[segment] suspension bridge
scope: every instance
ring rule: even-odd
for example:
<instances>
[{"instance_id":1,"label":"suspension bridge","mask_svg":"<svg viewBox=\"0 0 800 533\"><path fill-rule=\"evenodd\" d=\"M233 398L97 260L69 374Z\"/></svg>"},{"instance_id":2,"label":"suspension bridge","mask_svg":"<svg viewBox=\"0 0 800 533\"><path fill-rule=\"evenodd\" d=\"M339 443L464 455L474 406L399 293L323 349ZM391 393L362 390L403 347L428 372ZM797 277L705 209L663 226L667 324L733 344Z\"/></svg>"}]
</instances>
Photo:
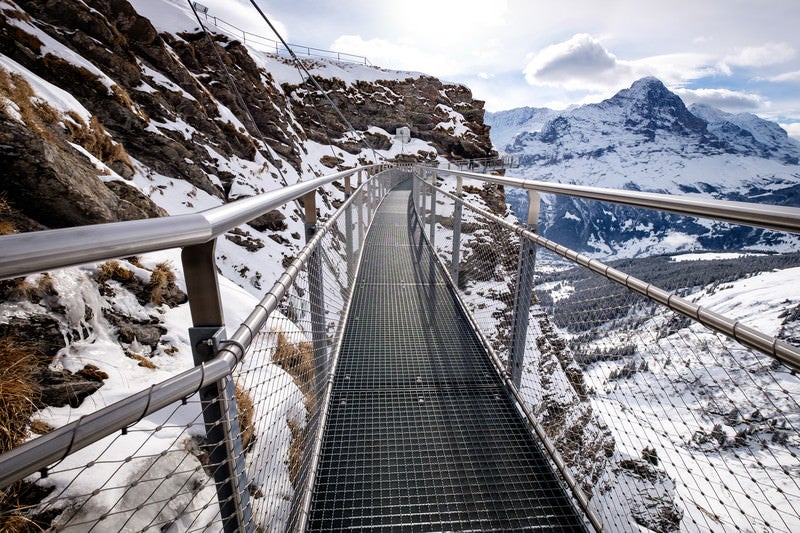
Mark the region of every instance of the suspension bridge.
<instances>
[{"instance_id":1,"label":"suspension bridge","mask_svg":"<svg viewBox=\"0 0 800 533\"><path fill-rule=\"evenodd\" d=\"M0 276L4 279L90 262L179 247L194 326L189 333L197 366L0 455L0 486L17 492L20 505L3 513L32 517L49 516L55 531L642 531L792 531L800 527L798 468L799 347L552 242L534 232L539 192L595 199L795 233L800 232L800 209L531 182L455 169L378 165L340 172L191 215L0 237ZM214 240L241 224L300 197L306 210L307 245L236 331L225 332L214 250ZM596 290L585 293L581 311L566 319L538 301L534 280L536 257L552 253L628 295L611 300ZM531 225L517 225L464 200L465 182L481 186L517 186L531 191ZM344 205L328 220L316 221L316 190L335 181L344 187ZM616 373L598 376L574 362L580 343L604 350ZM591 336L585 326L593 308L610 317ZM47 494L35 501L23 496L38 489Z\"/></svg>"}]
</instances>

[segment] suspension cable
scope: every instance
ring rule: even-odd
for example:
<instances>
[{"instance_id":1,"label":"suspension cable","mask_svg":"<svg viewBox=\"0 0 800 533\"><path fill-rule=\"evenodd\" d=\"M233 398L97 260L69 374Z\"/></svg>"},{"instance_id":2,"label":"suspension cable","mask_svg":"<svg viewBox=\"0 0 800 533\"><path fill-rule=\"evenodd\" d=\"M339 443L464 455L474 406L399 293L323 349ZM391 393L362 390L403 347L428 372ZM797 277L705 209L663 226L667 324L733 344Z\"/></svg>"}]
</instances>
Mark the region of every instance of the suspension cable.
<instances>
[{"instance_id":1,"label":"suspension cable","mask_svg":"<svg viewBox=\"0 0 800 533\"><path fill-rule=\"evenodd\" d=\"M296 55L292 49L258 5L255 0L249 0L266 23L284 46L293 60L306 75L308 80L310 80L317 90L320 91L342 121L348 128L352 132L358 134L358 132L336 104L309 71ZM377 164L379 158L386 159L378 154L369 142L365 135L361 134L361 138L363 143L371 150L374 159Z\"/></svg>"},{"instance_id":2,"label":"suspension cable","mask_svg":"<svg viewBox=\"0 0 800 533\"><path fill-rule=\"evenodd\" d=\"M205 35L224 73L230 89L233 91L239 105L243 110L251 123L257 135L257 140L260 141L267 150L268 156L271 149L266 141L265 137L258 126L245 101L237 87L232 75L226 66L217 48L214 40L196 11L195 4L192 0L187 0L194 14L196 19ZM273 163L273 165L278 172L281 183L284 187L288 186L287 179L281 168ZM297 205L297 200L294 201Z\"/></svg>"}]
</instances>

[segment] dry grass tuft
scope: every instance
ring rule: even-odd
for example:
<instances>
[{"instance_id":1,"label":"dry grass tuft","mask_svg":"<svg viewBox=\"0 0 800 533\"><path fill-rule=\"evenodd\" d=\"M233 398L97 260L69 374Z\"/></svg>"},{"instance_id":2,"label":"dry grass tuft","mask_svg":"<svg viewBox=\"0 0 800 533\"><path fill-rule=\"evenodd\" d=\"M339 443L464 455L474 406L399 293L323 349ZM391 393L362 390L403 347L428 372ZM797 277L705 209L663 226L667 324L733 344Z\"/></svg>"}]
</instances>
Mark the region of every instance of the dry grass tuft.
<instances>
[{"instance_id":1,"label":"dry grass tuft","mask_svg":"<svg viewBox=\"0 0 800 533\"><path fill-rule=\"evenodd\" d=\"M39 419L35 419L30 422L29 426L31 432L37 435L44 435L54 430L55 428L49 424Z\"/></svg>"},{"instance_id":2,"label":"dry grass tuft","mask_svg":"<svg viewBox=\"0 0 800 533\"><path fill-rule=\"evenodd\" d=\"M181 349L177 346L173 345L165 348L161 351L166 355L173 355L179 352L180 350Z\"/></svg>"},{"instance_id":3,"label":"dry grass tuft","mask_svg":"<svg viewBox=\"0 0 800 533\"><path fill-rule=\"evenodd\" d=\"M272 360L292 376L294 382L304 395L307 413L313 412L316 407L316 398L314 392L315 370L314 372L313 346L311 342L290 343L283 333L278 333L278 342ZM295 487L302 464L302 455L306 445L307 437L307 430L301 427L299 423L292 419L287 419L287 424L291 432L292 438L290 444L288 461L289 461L290 480Z\"/></svg>"},{"instance_id":4,"label":"dry grass tuft","mask_svg":"<svg viewBox=\"0 0 800 533\"><path fill-rule=\"evenodd\" d=\"M293 486L296 487L302 464L302 456L305 446L307 438L307 430L303 428L293 419L288 419L287 423L292 436L289 452L289 466L290 480Z\"/></svg>"},{"instance_id":5,"label":"dry grass tuft","mask_svg":"<svg viewBox=\"0 0 800 533\"><path fill-rule=\"evenodd\" d=\"M125 165L132 175L134 167L129 155L121 144L114 142L103 126L95 116L91 117L88 126L81 116L73 111L69 111L64 114L54 108L47 102L38 98L30 85L24 77L16 73L12 73L0 68L0 106L13 105L24 123L39 136L49 141L53 141L65 130L72 141L84 148L98 159L113 168L120 169ZM70 74L81 75L84 70L87 76L94 76L84 69L77 68Z\"/></svg>"},{"instance_id":6,"label":"dry grass tuft","mask_svg":"<svg viewBox=\"0 0 800 533\"><path fill-rule=\"evenodd\" d=\"M15 224L11 221L7 220L0 220L0 235L10 235L18 232Z\"/></svg>"},{"instance_id":7,"label":"dry grass tuft","mask_svg":"<svg viewBox=\"0 0 800 533\"><path fill-rule=\"evenodd\" d=\"M139 354L127 352L125 354L127 357L138 361L138 366L145 368L152 369L157 369L158 367L153 363L151 359L145 356Z\"/></svg>"},{"instance_id":8,"label":"dry grass tuft","mask_svg":"<svg viewBox=\"0 0 800 533\"><path fill-rule=\"evenodd\" d=\"M0 235L7 235L17 233L17 228L13 221L8 218L11 214L11 208L7 200L5 193L0 192Z\"/></svg>"},{"instance_id":9,"label":"dry grass tuft","mask_svg":"<svg viewBox=\"0 0 800 533\"><path fill-rule=\"evenodd\" d=\"M290 343L283 333L279 333L277 346L273 355L272 360L291 375L295 383L300 389L310 404L309 407L313 407L314 400L313 396L314 376L315 378L313 355L313 345L309 342L303 342L296 344Z\"/></svg>"},{"instance_id":10,"label":"dry grass tuft","mask_svg":"<svg viewBox=\"0 0 800 533\"><path fill-rule=\"evenodd\" d=\"M39 396L39 390L34 378L34 372L38 365L36 354L31 348L23 345L11 336L0 339L0 454L9 451L23 442L28 435L28 426L31 416L36 410L35 403Z\"/></svg>"},{"instance_id":11,"label":"dry grass tuft","mask_svg":"<svg viewBox=\"0 0 800 533\"><path fill-rule=\"evenodd\" d=\"M37 98L31 86L23 76L17 73L10 73L4 69L0 68L0 102L7 100L15 104L18 112L24 123L35 133L45 139L54 140L52 125L59 123L60 113L46 102Z\"/></svg>"},{"instance_id":12,"label":"dry grass tuft","mask_svg":"<svg viewBox=\"0 0 800 533\"><path fill-rule=\"evenodd\" d=\"M37 303L46 298L58 295L53 284L53 278L47 273L41 275L35 283L28 283L24 277L0 280L0 298L10 301L29 301L33 303Z\"/></svg>"},{"instance_id":13,"label":"dry grass tuft","mask_svg":"<svg viewBox=\"0 0 800 533\"><path fill-rule=\"evenodd\" d=\"M83 369L76 372L76 374L93 381L101 382L104 380L109 379L109 375L105 372L99 369L96 365L86 364Z\"/></svg>"},{"instance_id":14,"label":"dry grass tuft","mask_svg":"<svg viewBox=\"0 0 800 533\"><path fill-rule=\"evenodd\" d=\"M64 123L73 141L84 148L102 162L110 166L120 162L133 171L133 163L122 145L113 141L111 137L97 118L92 116L88 125L84 121L82 117L74 112L70 111L66 113L70 120L65 120Z\"/></svg>"},{"instance_id":15,"label":"dry grass tuft","mask_svg":"<svg viewBox=\"0 0 800 533\"><path fill-rule=\"evenodd\" d=\"M253 443L255 438L254 402L248 391L238 384L234 384L235 398L237 403L238 419L243 448L246 452Z\"/></svg>"},{"instance_id":16,"label":"dry grass tuft","mask_svg":"<svg viewBox=\"0 0 800 533\"><path fill-rule=\"evenodd\" d=\"M16 514L2 517L2 521L0 521L0 527L2 527L2 531L8 533L26 533L30 531L45 531L33 521L24 516Z\"/></svg>"},{"instance_id":17,"label":"dry grass tuft","mask_svg":"<svg viewBox=\"0 0 800 533\"><path fill-rule=\"evenodd\" d=\"M155 305L160 305L164 300L165 294L172 284L174 287L176 276L170 264L165 261L156 265L155 269L152 271L150 279L146 287L149 295L149 301Z\"/></svg>"},{"instance_id":18,"label":"dry grass tuft","mask_svg":"<svg viewBox=\"0 0 800 533\"><path fill-rule=\"evenodd\" d=\"M0 531L7 533L39 533L50 530L54 518L59 514L62 510L51 510L39 515L30 513L30 509L45 498L55 487L46 488L24 481L18 481L0 491ZM28 513L27 517L24 513Z\"/></svg>"},{"instance_id":19,"label":"dry grass tuft","mask_svg":"<svg viewBox=\"0 0 800 533\"><path fill-rule=\"evenodd\" d=\"M110 280L117 281L124 284L136 281L136 277L134 272L123 267L118 261L112 260L100 264L94 276L95 281L99 283L104 283Z\"/></svg>"}]
</instances>

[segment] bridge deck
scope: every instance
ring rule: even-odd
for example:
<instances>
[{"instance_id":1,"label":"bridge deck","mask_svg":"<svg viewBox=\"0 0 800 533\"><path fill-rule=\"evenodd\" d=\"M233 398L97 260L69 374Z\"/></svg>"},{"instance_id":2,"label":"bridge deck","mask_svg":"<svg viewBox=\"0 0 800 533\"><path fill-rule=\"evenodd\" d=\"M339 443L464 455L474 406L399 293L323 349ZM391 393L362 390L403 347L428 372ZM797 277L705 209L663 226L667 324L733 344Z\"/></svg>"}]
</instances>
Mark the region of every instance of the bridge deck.
<instances>
[{"instance_id":1,"label":"bridge deck","mask_svg":"<svg viewBox=\"0 0 800 533\"><path fill-rule=\"evenodd\" d=\"M392 191L383 203L369 233L334 383L332 400L312 502L309 531L371 530L410 531L583 531L582 523L506 392L483 347L464 316L409 211L409 182Z\"/></svg>"}]
</instances>

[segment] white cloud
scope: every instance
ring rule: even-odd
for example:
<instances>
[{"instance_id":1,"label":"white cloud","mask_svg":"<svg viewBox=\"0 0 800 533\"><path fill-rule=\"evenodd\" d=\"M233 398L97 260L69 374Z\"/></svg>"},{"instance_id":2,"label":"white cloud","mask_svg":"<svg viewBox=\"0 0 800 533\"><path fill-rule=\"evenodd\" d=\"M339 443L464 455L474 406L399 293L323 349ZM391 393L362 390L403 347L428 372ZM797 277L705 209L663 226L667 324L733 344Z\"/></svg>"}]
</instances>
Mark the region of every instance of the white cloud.
<instances>
[{"instance_id":1,"label":"white cloud","mask_svg":"<svg viewBox=\"0 0 800 533\"><path fill-rule=\"evenodd\" d=\"M800 82L800 70L788 72L765 78L757 78L757 80L762 81L779 82Z\"/></svg>"},{"instance_id":2,"label":"white cloud","mask_svg":"<svg viewBox=\"0 0 800 533\"><path fill-rule=\"evenodd\" d=\"M785 130L786 130L790 137L800 141L800 122L796 122L792 123L784 123L778 124Z\"/></svg>"},{"instance_id":3,"label":"white cloud","mask_svg":"<svg viewBox=\"0 0 800 533\"><path fill-rule=\"evenodd\" d=\"M749 67L759 67L784 63L792 59L795 55L795 50L789 45L785 43L767 43L761 46L741 48L736 54L730 55L724 58L723 63L730 66Z\"/></svg>"},{"instance_id":4,"label":"white cloud","mask_svg":"<svg viewBox=\"0 0 800 533\"><path fill-rule=\"evenodd\" d=\"M535 86L552 86L574 91L591 91L597 93L606 93L629 85L635 80L648 76L654 76L671 86L680 86L688 81L719 72L715 65L713 56L696 53L681 53L657 55L636 60L622 60L605 48L599 40L587 34L577 34L567 41L546 47L532 57L524 69L525 78L528 83Z\"/></svg>"},{"instance_id":5,"label":"white cloud","mask_svg":"<svg viewBox=\"0 0 800 533\"><path fill-rule=\"evenodd\" d=\"M760 95L752 93L733 91L726 89L679 89L675 91L687 104L699 103L707 105L730 112L754 111L762 109L769 106L769 102L764 100Z\"/></svg>"},{"instance_id":6,"label":"white cloud","mask_svg":"<svg viewBox=\"0 0 800 533\"><path fill-rule=\"evenodd\" d=\"M452 72L453 62L439 55L422 50L414 46L406 44L400 44L383 39L365 39L359 35L343 35L336 39L331 46L332 51L354 54L368 57L372 63L390 69L419 71L426 73Z\"/></svg>"},{"instance_id":7,"label":"white cloud","mask_svg":"<svg viewBox=\"0 0 800 533\"><path fill-rule=\"evenodd\" d=\"M669 86L678 87L692 80L719 73L719 69L714 63L714 57L708 54L692 53L674 53L648 57L630 62L631 67L636 79L646 76L655 76Z\"/></svg>"},{"instance_id":8,"label":"white cloud","mask_svg":"<svg viewBox=\"0 0 800 533\"><path fill-rule=\"evenodd\" d=\"M506 21L506 16L509 11L508 0L492 0L490 5L484 0L405 0L397 2L392 2L387 8L393 19L422 34L436 33L445 31L450 27L459 28L463 30L478 30L482 28L503 26Z\"/></svg>"},{"instance_id":9,"label":"white cloud","mask_svg":"<svg viewBox=\"0 0 800 533\"><path fill-rule=\"evenodd\" d=\"M594 83L599 78L618 77L621 70L626 71L627 67L617 61L616 57L603 47L600 42L588 34L578 34L566 41L546 47L534 55L523 70L526 80L532 85L570 86L574 84L590 82Z\"/></svg>"}]
</instances>

